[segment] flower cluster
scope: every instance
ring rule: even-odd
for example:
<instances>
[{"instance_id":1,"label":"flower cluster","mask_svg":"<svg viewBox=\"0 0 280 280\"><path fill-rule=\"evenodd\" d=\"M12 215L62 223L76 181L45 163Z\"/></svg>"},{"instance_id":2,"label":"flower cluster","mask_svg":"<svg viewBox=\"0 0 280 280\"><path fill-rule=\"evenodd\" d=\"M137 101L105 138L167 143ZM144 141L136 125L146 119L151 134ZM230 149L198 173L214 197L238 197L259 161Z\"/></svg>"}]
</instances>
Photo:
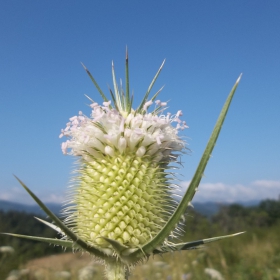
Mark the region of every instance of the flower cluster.
<instances>
[{"instance_id":1,"label":"flower cluster","mask_svg":"<svg viewBox=\"0 0 280 280\"><path fill-rule=\"evenodd\" d=\"M147 107L152 105L152 101L145 102L144 109L145 114L141 114L134 111L130 113L126 116L114 108L110 108L111 102L103 102L103 107L94 102L90 105L92 109L91 118L86 117L80 111L78 116L73 116L67 124L66 128L61 131L60 137L66 136L71 139L62 143L62 152L67 155L67 148L71 149L70 154L77 156L83 156L85 160L92 161L92 157L99 158L105 156L114 156L118 153L124 154L129 153L133 153L140 157L147 155L153 156L154 161L168 160L172 158L172 152L184 149L184 142L178 137L178 131L187 128L185 121L181 121L179 117L182 115L182 111L178 111L173 117L170 113L158 115L157 114L147 113ZM159 108L167 103L158 100L154 102ZM177 123L176 128L171 125L173 122Z\"/></svg>"}]
</instances>

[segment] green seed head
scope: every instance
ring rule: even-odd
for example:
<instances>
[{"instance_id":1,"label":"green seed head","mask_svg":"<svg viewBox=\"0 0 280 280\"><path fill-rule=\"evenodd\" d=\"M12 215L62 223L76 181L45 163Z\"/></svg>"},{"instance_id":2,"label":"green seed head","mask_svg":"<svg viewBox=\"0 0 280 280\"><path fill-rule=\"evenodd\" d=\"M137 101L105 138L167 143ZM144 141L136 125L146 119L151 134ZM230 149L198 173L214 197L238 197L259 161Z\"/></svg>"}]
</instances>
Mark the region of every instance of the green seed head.
<instances>
[{"instance_id":1,"label":"green seed head","mask_svg":"<svg viewBox=\"0 0 280 280\"><path fill-rule=\"evenodd\" d=\"M74 215L74 219L76 223L75 228L77 235L95 245L108 246L108 243L102 237L110 238L130 247L134 247L145 243L160 230L167 220L168 214L170 210L171 200L166 177L164 171L157 162L153 162L153 156L139 157L132 154L123 154L119 153L112 157L108 156L103 159L97 159L84 165L81 169L79 178L80 182L74 198L77 207Z\"/></svg>"},{"instance_id":2,"label":"green seed head","mask_svg":"<svg viewBox=\"0 0 280 280\"><path fill-rule=\"evenodd\" d=\"M92 110L91 117L86 117L81 111L78 116L72 117L61 135L70 138L61 145L64 154L71 154L79 157L79 164L70 196L70 205L66 210L66 223L78 236L89 244L101 248L112 248L107 239L113 240L128 248L135 248L140 247L156 236L166 223L173 211L175 201L172 197L174 187L172 183L174 175L170 170L170 163L177 162L178 157L185 147L185 143L178 135L178 131L188 127L180 118L183 112L179 111L175 115L163 114L166 103L159 100L154 101L155 97L148 101L146 95L139 107L133 111L131 98L119 94L118 87L115 85L115 96L112 95L114 106L106 98L102 106L93 101L91 105ZM154 102L154 109L149 113L149 108Z\"/></svg>"}]
</instances>

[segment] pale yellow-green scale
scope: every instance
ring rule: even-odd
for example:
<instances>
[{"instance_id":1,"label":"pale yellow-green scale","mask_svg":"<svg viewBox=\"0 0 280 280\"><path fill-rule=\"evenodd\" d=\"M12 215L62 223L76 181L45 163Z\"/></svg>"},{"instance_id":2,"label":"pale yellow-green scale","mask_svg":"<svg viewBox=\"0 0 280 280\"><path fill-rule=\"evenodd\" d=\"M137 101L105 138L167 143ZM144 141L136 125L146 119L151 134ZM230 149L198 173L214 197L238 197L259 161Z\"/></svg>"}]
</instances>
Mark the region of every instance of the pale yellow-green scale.
<instances>
[{"instance_id":1,"label":"pale yellow-green scale","mask_svg":"<svg viewBox=\"0 0 280 280\"><path fill-rule=\"evenodd\" d=\"M110 247L108 243L101 237L105 237L116 240L121 243L130 247L136 247L144 244L156 235L167 221L170 214L166 205L172 205L168 183L168 179L163 167L163 163L153 162L153 156L148 156L138 157L132 154L124 155L119 154L113 157L107 156L102 159L96 159L90 162L86 162L80 170L79 185L74 198L76 205L76 210L73 217L74 229L78 236L90 244L105 247Z\"/></svg>"}]
</instances>

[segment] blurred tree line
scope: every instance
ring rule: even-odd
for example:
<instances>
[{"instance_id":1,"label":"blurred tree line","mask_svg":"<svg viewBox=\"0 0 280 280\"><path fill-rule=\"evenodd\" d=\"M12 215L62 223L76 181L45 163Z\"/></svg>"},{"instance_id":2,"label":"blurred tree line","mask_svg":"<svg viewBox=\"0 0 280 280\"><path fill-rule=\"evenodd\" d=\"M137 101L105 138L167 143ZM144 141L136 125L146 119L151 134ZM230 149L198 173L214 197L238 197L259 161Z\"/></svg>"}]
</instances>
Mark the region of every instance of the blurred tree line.
<instances>
[{"instance_id":1,"label":"blurred tree line","mask_svg":"<svg viewBox=\"0 0 280 280\"><path fill-rule=\"evenodd\" d=\"M224 232L228 233L236 231L242 231L257 227L260 228L267 228L275 225L280 223L280 201L272 200L263 200L258 206L250 207L245 207L238 204L234 204L227 206L222 206L219 211L216 215L212 217L212 222L218 225Z\"/></svg>"},{"instance_id":2,"label":"blurred tree line","mask_svg":"<svg viewBox=\"0 0 280 280\"><path fill-rule=\"evenodd\" d=\"M263 235L271 229L280 228L280 201L272 200L264 200L258 206L250 207L246 207L236 204L221 206L217 214L209 218L207 218L195 212L195 209L189 209L186 215L186 219L182 227L185 232L185 236L180 238L188 241L211 237L220 235L224 235L241 231L254 232L261 230ZM0 234L0 246L12 246L16 252L1 262L1 255L0 258L0 280L5 278L9 271L17 268L28 260L52 254L56 254L65 252L61 247L49 245L50 244L12 237ZM16 233L20 234L54 238L59 237L56 232L43 224L37 221L32 214L28 214L23 212L11 211L8 212L0 211L0 232ZM243 238L250 238L245 236Z\"/></svg>"},{"instance_id":3,"label":"blurred tree line","mask_svg":"<svg viewBox=\"0 0 280 280\"><path fill-rule=\"evenodd\" d=\"M190 240L206 238L246 231L252 232L256 229L265 229L269 230L269 228L279 225L280 229L280 200L272 200L268 199L260 202L260 204L256 206L246 207L239 204L222 205L216 214L209 218L206 217L196 212L194 208L189 208L185 216L185 221L182 227L185 233L183 240Z\"/></svg>"}]
</instances>

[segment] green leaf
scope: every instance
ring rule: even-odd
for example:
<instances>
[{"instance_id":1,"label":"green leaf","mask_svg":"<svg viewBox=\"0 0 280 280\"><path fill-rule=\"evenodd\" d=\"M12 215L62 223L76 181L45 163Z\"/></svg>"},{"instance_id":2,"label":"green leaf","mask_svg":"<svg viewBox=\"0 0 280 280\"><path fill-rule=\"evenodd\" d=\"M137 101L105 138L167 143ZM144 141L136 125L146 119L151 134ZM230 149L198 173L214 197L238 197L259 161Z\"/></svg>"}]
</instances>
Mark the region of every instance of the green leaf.
<instances>
[{"instance_id":1,"label":"green leaf","mask_svg":"<svg viewBox=\"0 0 280 280\"><path fill-rule=\"evenodd\" d=\"M61 229L53 224L43 220L37 217L34 217L34 218L48 226L56 231L61 234L64 234Z\"/></svg>"},{"instance_id":2,"label":"green leaf","mask_svg":"<svg viewBox=\"0 0 280 280\"><path fill-rule=\"evenodd\" d=\"M211 154L216 142L227 113L231 102L241 77L240 75L232 89L222 109L211 135L201 159L195 173L189 186L185 194L182 199L177 208L166 224L156 236L142 247L141 250L139 249L130 255L129 258L137 260L143 257L143 253L148 254L152 253L159 245L163 243L166 238L179 222L182 215L190 204L191 201L196 192Z\"/></svg>"},{"instance_id":3,"label":"green leaf","mask_svg":"<svg viewBox=\"0 0 280 280\"><path fill-rule=\"evenodd\" d=\"M125 73L126 79L126 84L125 101L125 109L128 114L129 114L131 109L130 102L129 84L129 72L128 55L128 51L126 47L126 65L125 69L126 69Z\"/></svg>"},{"instance_id":4,"label":"green leaf","mask_svg":"<svg viewBox=\"0 0 280 280\"><path fill-rule=\"evenodd\" d=\"M49 210L39 198L22 182L19 178L15 176L15 177L19 182L22 186L36 202L42 209L53 221L61 230L62 231L80 247L85 250L101 258L107 258L108 260L108 255L113 252L108 252L111 251L96 248L88 244L77 236L77 235L70 230L65 224L61 222L59 218Z\"/></svg>"},{"instance_id":5,"label":"green leaf","mask_svg":"<svg viewBox=\"0 0 280 280\"><path fill-rule=\"evenodd\" d=\"M240 232L238 233L233 234L222 236L221 236L210 238L194 241L183 243L181 243L167 247L162 247L159 249L155 249L153 252L153 254L160 254L168 252L178 251L183 250L187 250L195 248L198 246L209 243L213 242L227 238L236 236L244 233L245 232Z\"/></svg>"},{"instance_id":6,"label":"green leaf","mask_svg":"<svg viewBox=\"0 0 280 280\"><path fill-rule=\"evenodd\" d=\"M119 111L121 110L118 108L118 104L117 103L114 95L111 89L110 88L109 86L109 91L113 102L116 110Z\"/></svg>"},{"instance_id":7,"label":"green leaf","mask_svg":"<svg viewBox=\"0 0 280 280\"><path fill-rule=\"evenodd\" d=\"M48 238L33 236L22 235L18 234L6 233L0 233L3 234L15 237L27 239L35 241L39 241L49 243L55 245L57 245L70 248L79 248L79 246L77 246L72 242L74 241L70 241L58 239Z\"/></svg>"},{"instance_id":8,"label":"green leaf","mask_svg":"<svg viewBox=\"0 0 280 280\"><path fill-rule=\"evenodd\" d=\"M148 89L140 105L137 109L136 111L140 113L143 108L143 107L147 101L149 95L152 88L160 73L164 65L165 61L166 60L164 60L156 74L148 88Z\"/></svg>"},{"instance_id":9,"label":"green leaf","mask_svg":"<svg viewBox=\"0 0 280 280\"><path fill-rule=\"evenodd\" d=\"M99 92L104 101L107 102L108 100L104 93L103 93L101 89L93 77L89 71L85 66L83 63L81 63L83 67L89 76L92 81Z\"/></svg>"},{"instance_id":10,"label":"green leaf","mask_svg":"<svg viewBox=\"0 0 280 280\"><path fill-rule=\"evenodd\" d=\"M105 240L110 244L111 244L111 245L118 254L118 255L122 254L120 253L126 249L128 249L128 247L122 244L115 240L110 239L105 237L101 237Z\"/></svg>"},{"instance_id":11,"label":"green leaf","mask_svg":"<svg viewBox=\"0 0 280 280\"><path fill-rule=\"evenodd\" d=\"M122 106L121 97L120 93L119 92L118 86L116 80L114 68L114 64L112 60L112 73L113 83L115 94L116 102L119 109L119 110L123 110Z\"/></svg>"},{"instance_id":12,"label":"green leaf","mask_svg":"<svg viewBox=\"0 0 280 280\"><path fill-rule=\"evenodd\" d=\"M156 93L155 95L154 93L154 95L151 99L153 102L162 90L163 90L164 86L162 86Z\"/></svg>"}]
</instances>

